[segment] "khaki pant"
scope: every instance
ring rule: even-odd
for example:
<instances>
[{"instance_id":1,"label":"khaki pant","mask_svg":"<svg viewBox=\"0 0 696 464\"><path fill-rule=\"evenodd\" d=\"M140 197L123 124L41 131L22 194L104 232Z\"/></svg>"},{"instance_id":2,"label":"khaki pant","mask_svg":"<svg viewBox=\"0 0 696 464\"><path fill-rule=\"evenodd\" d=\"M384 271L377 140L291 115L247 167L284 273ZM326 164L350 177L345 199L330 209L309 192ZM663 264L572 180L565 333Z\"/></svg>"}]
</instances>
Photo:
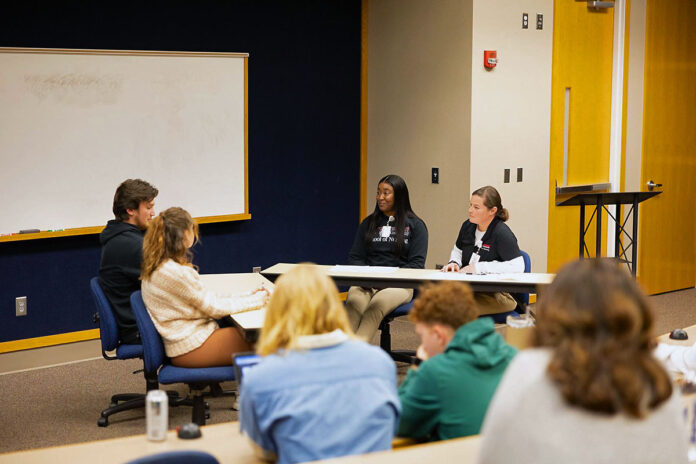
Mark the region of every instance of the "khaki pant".
<instances>
[{"instance_id":1,"label":"khaki pant","mask_svg":"<svg viewBox=\"0 0 696 464\"><path fill-rule=\"evenodd\" d=\"M475 292L474 297L480 311L480 315L484 315L502 313L512 311L516 308L517 304L516 300L508 293L497 292L493 293Z\"/></svg>"},{"instance_id":2,"label":"khaki pant","mask_svg":"<svg viewBox=\"0 0 696 464\"><path fill-rule=\"evenodd\" d=\"M409 302L413 296L413 289L393 288L377 289L357 287L351 287L348 293L345 305L350 324L355 332L358 336L370 341L376 332L382 319L389 313L402 304Z\"/></svg>"}]
</instances>

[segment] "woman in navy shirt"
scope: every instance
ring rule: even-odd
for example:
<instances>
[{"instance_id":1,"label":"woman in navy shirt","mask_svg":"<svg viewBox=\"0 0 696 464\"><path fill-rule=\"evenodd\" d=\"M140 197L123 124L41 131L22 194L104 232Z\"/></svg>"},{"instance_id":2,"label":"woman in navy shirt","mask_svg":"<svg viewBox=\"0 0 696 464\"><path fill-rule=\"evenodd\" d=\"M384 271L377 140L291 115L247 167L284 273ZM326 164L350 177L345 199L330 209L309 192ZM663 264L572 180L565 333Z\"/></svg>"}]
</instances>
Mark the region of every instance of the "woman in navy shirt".
<instances>
[{"instance_id":1,"label":"woman in navy shirt","mask_svg":"<svg viewBox=\"0 0 696 464\"><path fill-rule=\"evenodd\" d=\"M524 273L524 261L514 234L505 223L509 217L507 209L503 208L499 192L493 186L485 186L474 191L471 197L469 211L469 219L462 224L454 247L451 253L448 265L443 268L443 272L461 272L473 274L504 273ZM474 295L482 314L506 313L515 309L518 302L508 293L497 292L493 293L478 292Z\"/></svg>"},{"instance_id":2,"label":"woman in navy shirt","mask_svg":"<svg viewBox=\"0 0 696 464\"><path fill-rule=\"evenodd\" d=\"M353 246L349 255L349 265L381 266L424 269L427 252L428 232L425 224L411 209L408 189L404 180L399 175L386 175L378 183L375 211L362 221L356 234ZM378 289L372 288L350 287L346 301L346 309L352 328L358 336L370 340L376 332L383 317L400 305L411 300L413 296L413 289L391 288Z\"/></svg>"}]
</instances>

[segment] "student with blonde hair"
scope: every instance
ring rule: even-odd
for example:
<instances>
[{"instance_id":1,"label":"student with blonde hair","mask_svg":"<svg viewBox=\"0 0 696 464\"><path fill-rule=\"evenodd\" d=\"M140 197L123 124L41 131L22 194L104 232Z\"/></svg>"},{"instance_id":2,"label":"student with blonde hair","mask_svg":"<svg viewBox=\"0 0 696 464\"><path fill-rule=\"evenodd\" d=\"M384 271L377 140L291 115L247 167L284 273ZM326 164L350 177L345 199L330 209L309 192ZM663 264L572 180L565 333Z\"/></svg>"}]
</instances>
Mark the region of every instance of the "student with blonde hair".
<instances>
[{"instance_id":1,"label":"student with blonde hair","mask_svg":"<svg viewBox=\"0 0 696 464\"><path fill-rule=\"evenodd\" d=\"M252 441L263 458L283 463L298 462L390 449L400 410L396 387L396 371L394 363L382 350L357 339L353 334L335 285L331 279L315 266L302 264L279 278L268 306L257 349L263 358L259 364L248 369L242 382L240 396L240 415L241 429Z\"/></svg>"},{"instance_id":2,"label":"student with blonde hair","mask_svg":"<svg viewBox=\"0 0 696 464\"><path fill-rule=\"evenodd\" d=\"M151 221L144 238L142 270L142 297L155 326L162 337L166 353L174 365L182 367L206 367L232 364L232 353L249 350L249 346L234 327L219 328L216 320L234 313L260 308L264 305L268 297L268 291L261 289L242 295L217 294L205 288L196 269L193 265L190 249L198 238L198 226L187 211L176 206L164 211Z\"/></svg>"},{"instance_id":3,"label":"student with blonde hair","mask_svg":"<svg viewBox=\"0 0 696 464\"><path fill-rule=\"evenodd\" d=\"M656 343L653 331L653 316L646 297L628 272L611 260L578 260L564 267L541 296L536 313L538 317L533 337L534 349L524 350L515 357L503 377L484 421L479 463L514 463L675 463L687 461L687 438L680 395L674 391L668 374L652 353Z\"/></svg>"}]
</instances>

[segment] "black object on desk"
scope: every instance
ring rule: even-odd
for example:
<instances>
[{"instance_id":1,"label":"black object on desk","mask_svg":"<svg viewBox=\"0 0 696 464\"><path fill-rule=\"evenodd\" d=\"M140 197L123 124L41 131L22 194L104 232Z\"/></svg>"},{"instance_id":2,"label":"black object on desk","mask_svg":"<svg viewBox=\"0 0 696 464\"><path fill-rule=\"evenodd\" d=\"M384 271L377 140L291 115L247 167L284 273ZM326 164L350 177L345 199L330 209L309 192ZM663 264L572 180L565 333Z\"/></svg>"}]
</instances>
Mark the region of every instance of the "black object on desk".
<instances>
[{"instance_id":1,"label":"black object on desk","mask_svg":"<svg viewBox=\"0 0 696 464\"><path fill-rule=\"evenodd\" d=\"M585 235L595 217L596 219L596 240L595 257L601 256L601 232L602 226L601 213L604 209L615 224L615 257L627 263L633 275L636 275L638 232L638 204L663 192L659 191L648 191L646 192L605 192L579 193L565 200L556 203L557 206L580 206L579 236L579 258L585 258L585 250L590 258L590 253L585 243ZM621 208L623 204L632 205L627 214L632 214L632 235L625 229L626 223L622 218ZM585 225L585 205L595 206L594 210L586 228ZM617 208L615 218L606 207L614 204ZM626 235L629 241L624 247L621 240L622 233ZM631 245L631 260L628 259L628 249Z\"/></svg>"},{"instance_id":2,"label":"black object on desk","mask_svg":"<svg viewBox=\"0 0 696 464\"><path fill-rule=\"evenodd\" d=\"M177 427L177 434L178 438L183 439L195 439L201 437L201 431L199 425L193 422L189 422Z\"/></svg>"}]
</instances>

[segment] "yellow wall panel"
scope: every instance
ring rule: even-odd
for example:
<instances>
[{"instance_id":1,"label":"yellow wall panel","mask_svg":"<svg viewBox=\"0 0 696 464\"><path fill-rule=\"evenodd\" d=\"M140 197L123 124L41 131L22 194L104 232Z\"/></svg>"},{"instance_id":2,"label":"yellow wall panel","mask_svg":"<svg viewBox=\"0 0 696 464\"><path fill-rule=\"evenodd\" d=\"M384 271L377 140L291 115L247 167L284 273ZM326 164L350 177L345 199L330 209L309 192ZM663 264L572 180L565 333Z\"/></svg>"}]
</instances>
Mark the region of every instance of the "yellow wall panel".
<instances>
[{"instance_id":1,"label":"yellow wall panel","mask_svg":"<svg viewBox=\"0 0 696 464\"><path fill-rule=\"evenodd\" d=\"M564 130L566 89L570 89L569 96L570 105L568 146L567 185L574 185L607 182L609 173L609 157L612 63L613 43L613 10L595 11L587 8L587 3L563 0L556 0L554 6L554 30L553 47L550 162L548 272L555 272L564 263L578 257L579 223L579 207L555 207L555 185L563 184L564 144ZM594 223L586 239L590 250L594 253ZM587 220L591 216L588 207ZM602 219L606 225L606 213Z\"/></svg>"},{"instance_id":2,"label":"yellow wall panel","mask_svg":"<svg viewBox=\"0 0 696 464\"><path fill-rule=\"evenodd\" d=\"M643 125L642 186L650 180L664 184L662 194L641 205L639 243L639 279L650 293L659 293L694 286L696 279L696 224L693 208L696 197L696 0L672 0L668 3L656 0L649 0L647 4Z\"/></svg>"}]
</instances>

